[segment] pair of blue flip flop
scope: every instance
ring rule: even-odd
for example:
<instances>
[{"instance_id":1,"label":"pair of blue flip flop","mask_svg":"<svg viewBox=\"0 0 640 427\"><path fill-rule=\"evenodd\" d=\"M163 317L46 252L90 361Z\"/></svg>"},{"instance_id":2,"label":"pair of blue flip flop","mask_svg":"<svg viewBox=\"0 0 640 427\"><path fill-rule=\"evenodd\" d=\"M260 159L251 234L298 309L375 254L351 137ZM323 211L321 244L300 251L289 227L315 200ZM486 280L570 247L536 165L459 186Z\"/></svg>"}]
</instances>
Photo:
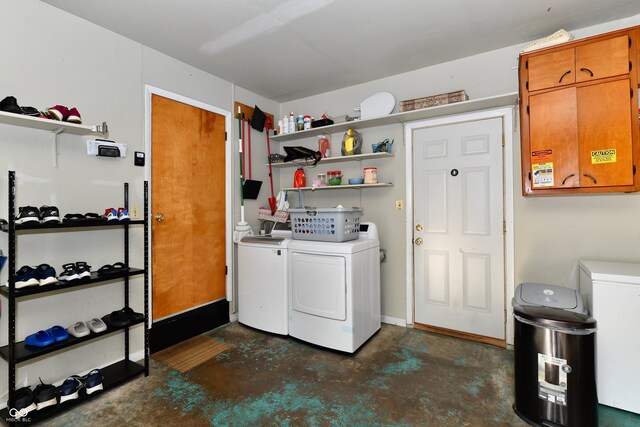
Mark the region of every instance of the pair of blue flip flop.
<instances>
[{"instance_id":1,"label":"pair of blue flip flop","mask_svg":"<svg viewBox=\"0 0 640 427\"><path fill-rule=\"evenodd\" d=\"M64 341L68 339L69 335L65 328L61 326L56 325L46 330L42 330L30 335L26 337L25 342L26 345L36 347L46 347L53 344L57 342Z\"/></svg>"}]
</instances>

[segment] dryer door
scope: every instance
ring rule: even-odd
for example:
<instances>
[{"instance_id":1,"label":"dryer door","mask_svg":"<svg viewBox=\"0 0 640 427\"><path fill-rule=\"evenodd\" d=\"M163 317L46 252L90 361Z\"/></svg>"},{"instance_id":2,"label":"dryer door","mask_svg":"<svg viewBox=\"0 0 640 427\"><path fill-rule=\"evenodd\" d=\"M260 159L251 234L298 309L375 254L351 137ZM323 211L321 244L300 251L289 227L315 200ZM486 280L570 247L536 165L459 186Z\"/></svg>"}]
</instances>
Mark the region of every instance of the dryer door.
<instances>
[{"instance_id":1,"label":"dryer door","mask_svg":"<svg viewBox=\"0 0 640 427\"><path fill-rule=\"evenodd\" d=\"M346 262L345 257L313 254L298 252L291 252L291 270L292 308L296 311L316 316L344 321L346 317L346 292L347 288L346 277Z\"/></svg>"}]
</instances>

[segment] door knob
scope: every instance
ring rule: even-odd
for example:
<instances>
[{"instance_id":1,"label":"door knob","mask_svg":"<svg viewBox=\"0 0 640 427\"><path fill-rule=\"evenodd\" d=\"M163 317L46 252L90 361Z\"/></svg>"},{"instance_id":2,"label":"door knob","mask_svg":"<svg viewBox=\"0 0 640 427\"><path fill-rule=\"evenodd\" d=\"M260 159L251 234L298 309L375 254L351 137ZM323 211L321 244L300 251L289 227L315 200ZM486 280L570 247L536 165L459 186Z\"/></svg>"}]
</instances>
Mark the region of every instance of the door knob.
<instances>
[{"instance_id":1,"label":"door knob","mask_svg":"<svg viewBox=\"0 0 640 427\"><path fill-rule=\"evenodd\" d=\"M418 246L422 244L423 243L423 239L422 238L419 238L415 239L416 246L417 244Z\"/></svg>"},{"instance_id":2,"label":"door knob","mask_svg":"<svg viewBox=\"0 0 640 427\"><path fill-rule=\"evenodd\" d=\"M165 216L161 213L157 213L155 216L156 221L160 222L165 220Z\"/></svg>"},{"instance_id":3,"label":"door knob","mask_svg":"<svg viewBox=\"0 0 640 427\"><path fill-rule=\"evenodd\" d=\"M422 225L421 224L417 224L419 225L415 225L417 226L415 227L417 231L422 231L423 229Z\"/></svg>"}]
</instances>

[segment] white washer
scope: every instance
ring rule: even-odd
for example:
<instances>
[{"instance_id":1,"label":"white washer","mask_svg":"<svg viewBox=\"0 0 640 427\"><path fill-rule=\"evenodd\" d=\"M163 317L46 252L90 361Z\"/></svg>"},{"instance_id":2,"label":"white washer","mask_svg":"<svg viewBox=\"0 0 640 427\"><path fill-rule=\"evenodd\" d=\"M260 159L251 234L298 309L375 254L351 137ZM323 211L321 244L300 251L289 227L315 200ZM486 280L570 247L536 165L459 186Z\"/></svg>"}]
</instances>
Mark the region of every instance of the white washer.
<instances>
[{"instance_id":1,"label":"white washer","mask_svg":"<svg viewBox=\"0 0 640 427\"><path fill-rule=\"evenodd\" d=\"M245 236L238 244L238 317L240 323L268 332L284 335L288 335L288 320L287 311L288 301L287 268L288 260L287 251L291 238L268 236Z\"/></svg>"},{"instance_id":2,"label":"white washer","mask_svg":"<svg viewBox=\"0 0 640 427\"><path fill-rule=\"evenodd\" d=\"M288 277L290 292L289 315L289 335L317 345L346 352L353 353L380 328L380 265L379 244L377 228L374 223L362 223L358 240L338 243L298 240L292 240L289 245L289 255Z\"/></svg>"}]
</instances>

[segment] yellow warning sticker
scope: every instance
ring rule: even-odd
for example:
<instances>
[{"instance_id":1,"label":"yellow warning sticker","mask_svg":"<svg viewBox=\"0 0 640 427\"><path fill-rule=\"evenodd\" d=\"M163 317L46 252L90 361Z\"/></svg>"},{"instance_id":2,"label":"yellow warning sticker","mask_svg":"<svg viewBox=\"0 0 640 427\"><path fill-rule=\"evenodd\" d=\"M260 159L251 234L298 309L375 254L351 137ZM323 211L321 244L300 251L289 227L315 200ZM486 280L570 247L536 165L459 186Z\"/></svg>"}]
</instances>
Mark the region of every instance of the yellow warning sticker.
<instances>
[{"instance_id":1,"label":"yellow warning sticker","mask_svg":"<svg viewBox=\"0 0 640 427\"><path fill-rule=\"evenodd\" d=\"M554 185L553 162L546 162L544 163L536 163L532 164L533 187L553 187Z\"/></svg>"},{"instance_id":2,"label":"yellow warning sticker","mask_svg":"<svg viewBox=\"0 0 640 427\"><path fill-rule=\"evenodd\" d=\"M605 149L603 150L599 150L591 151L591 164L614 163L617 161L616 156L616 149Z\"/></svg>"}]
</instances>

